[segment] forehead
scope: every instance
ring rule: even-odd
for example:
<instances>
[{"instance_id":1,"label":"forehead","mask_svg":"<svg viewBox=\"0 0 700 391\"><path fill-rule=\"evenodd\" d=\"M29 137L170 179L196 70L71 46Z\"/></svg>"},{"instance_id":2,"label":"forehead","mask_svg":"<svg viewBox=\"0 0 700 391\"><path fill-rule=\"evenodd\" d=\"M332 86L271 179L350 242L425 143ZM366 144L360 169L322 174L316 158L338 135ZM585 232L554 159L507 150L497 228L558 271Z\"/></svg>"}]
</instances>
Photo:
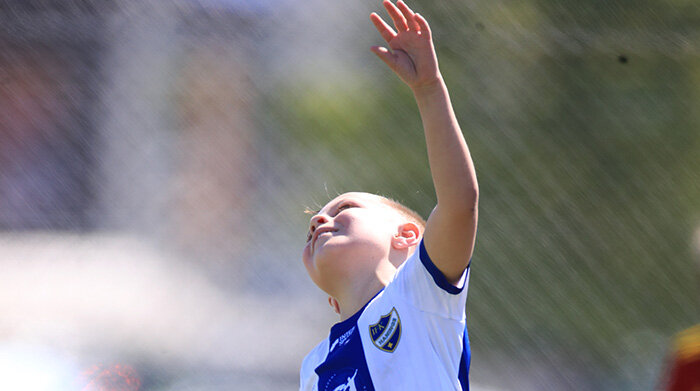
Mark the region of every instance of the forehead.
<instances>
[{"instance_id":1,"label":"forehead","mask_svg":"<svg viewBox=\"0 0 700 391\"><path fill-rule=\"evenodd\" d=\"M384 205L382 197L378 196L374 194L361 192L349 192L340 195L335 198L327 203L318 213L327 213L331 209L337 205L345 201L353 201L361 203L366 206L375 205Z\"/></svg>"}]
</instances>

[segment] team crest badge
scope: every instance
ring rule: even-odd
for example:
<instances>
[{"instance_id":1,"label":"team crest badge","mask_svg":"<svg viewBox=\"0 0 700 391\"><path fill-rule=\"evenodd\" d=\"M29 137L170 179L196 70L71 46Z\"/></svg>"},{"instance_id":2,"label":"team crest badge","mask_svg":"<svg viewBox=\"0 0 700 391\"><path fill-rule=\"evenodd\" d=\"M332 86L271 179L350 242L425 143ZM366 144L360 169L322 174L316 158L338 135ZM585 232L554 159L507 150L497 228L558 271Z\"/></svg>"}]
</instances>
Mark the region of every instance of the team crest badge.
<instances>
[{"instance_id":1,"label":"team crest badge","mask_svg":"<svg viewBox=\"0 0 700 391\"><path fill-rule=\"evenodd\" d=\"M370 336L374 345L383 351L393 353L399 343L401 335L401 322L398 313L394 307L388 314L381 317L377 323L370 325Z\"/></svg>"}]
</instances>

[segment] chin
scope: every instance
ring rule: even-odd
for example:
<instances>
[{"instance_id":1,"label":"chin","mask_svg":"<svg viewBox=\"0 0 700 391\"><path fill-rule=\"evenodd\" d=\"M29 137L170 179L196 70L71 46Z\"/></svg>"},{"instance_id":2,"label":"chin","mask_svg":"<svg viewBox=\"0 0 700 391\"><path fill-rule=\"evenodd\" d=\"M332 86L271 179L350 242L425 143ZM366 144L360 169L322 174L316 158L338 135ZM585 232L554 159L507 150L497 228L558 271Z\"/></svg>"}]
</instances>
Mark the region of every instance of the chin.
<instances>
[{"instance_id":1,"label":"chin","mask_svg":"<svg viewBox=\"0 0 700 391\"><path fill-rule=\"evenodd\" d=\"M346 256L347 251L343 251L342 246L325 245L319 247L315 249L313 256L313 263L318 270L322 269L332 265L336 264Z\"/></svg>"},{"instance_id":2,"label":"chin","mask_svg":"<svg viewBox=\"0 0 700 391\"><path fill-rule=\"evenodd\" d=\"M345 268L352 262L357 259L357 251L352 246L340 241L337 242L329 241L315 249L313 256L313 263L316 269L320 271L327 269Z\"/></svg>"},{"instance_id":3,"label":"chin","mask_svg":"<svg viewBox=\"0 0 700 391\"><path fill-rule=\"evenodd\" d=\"M378 247L357 242L343 241L345 240L335 241L329 240L321 246L317 248L314 254L314 263L317 270L328 269L331 273L336 274L346 275L354 269L358 268L374 259L381 259L384 253L384 249Z\"/></svg>"},{"instance_id":4,"label":"chin","mask_svg":"<svg viewBox=\"0 0 700 391\"><path fill-rule=\"evenodd\" d=\"M325 260L327 259L334 263L347 258L357 258L357 256L363 252L358 243L339 237L331 237L317 244L316 248L314 250L313 256L315 260Z\"/></svg>"}]
</instances>

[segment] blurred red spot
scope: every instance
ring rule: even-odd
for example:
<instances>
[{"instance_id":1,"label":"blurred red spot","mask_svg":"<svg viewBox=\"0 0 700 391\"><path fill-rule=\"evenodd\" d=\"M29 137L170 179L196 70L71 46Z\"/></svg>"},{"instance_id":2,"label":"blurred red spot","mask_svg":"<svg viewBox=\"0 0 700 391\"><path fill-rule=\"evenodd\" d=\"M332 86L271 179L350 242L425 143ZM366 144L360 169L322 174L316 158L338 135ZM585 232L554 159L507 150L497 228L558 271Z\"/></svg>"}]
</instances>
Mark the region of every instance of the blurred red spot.
<instances>
[{"instance_id":1,"label":"blurred red spot","mask_svg":"<svg viewBox=\"0 0 700 391\"><path fill-rule=\"evenodd\" d=\"M136 371L130 366L122 364L107 365L97 364L85 369L81 374L81 379L82 391L138 391L141 386L141 381Z\"/></svg>"}]
</instances>

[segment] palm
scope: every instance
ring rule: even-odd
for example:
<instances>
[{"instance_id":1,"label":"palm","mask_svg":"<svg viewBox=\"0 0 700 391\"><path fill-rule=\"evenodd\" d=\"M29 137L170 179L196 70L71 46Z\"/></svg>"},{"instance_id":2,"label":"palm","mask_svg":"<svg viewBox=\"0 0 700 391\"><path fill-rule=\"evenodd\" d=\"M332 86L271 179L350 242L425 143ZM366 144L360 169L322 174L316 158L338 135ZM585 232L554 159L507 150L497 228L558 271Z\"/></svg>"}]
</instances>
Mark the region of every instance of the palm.
<instances>
[{"instance_id":1,"label":"palm","mask_svg":"<svg viewBox=\"0 0 700 391\"><path fill-rule=\"evenodd\" d=\"M388 0L384 0L384 5L392 19L396 28L397 33L375 13L371 14L371 19L377 29L391 48L391 52L382 47L372 47L373 51L405 82L413 88L432 81L439 77L439 73L429 27L426 21L421 16L414 13L400 0L395 5Z\"/></svg>"},{"instance_id":2,"label":"palm","mask_svg":"<svg viewBox=\"0 0 700 391\"><path fill-rule=\"evenodd\" d=\"M418 69L422 71L424 67L420 58L415 54L425 50L425 47L430 45L425 45L426 41L421 39L415 33L407 32L396 35L398 36L388 42L389 46L392 50L396 57L396 62L397 68L401 70L401 75L410 79L418 78Z\"/></svg>"}]
</instances>

